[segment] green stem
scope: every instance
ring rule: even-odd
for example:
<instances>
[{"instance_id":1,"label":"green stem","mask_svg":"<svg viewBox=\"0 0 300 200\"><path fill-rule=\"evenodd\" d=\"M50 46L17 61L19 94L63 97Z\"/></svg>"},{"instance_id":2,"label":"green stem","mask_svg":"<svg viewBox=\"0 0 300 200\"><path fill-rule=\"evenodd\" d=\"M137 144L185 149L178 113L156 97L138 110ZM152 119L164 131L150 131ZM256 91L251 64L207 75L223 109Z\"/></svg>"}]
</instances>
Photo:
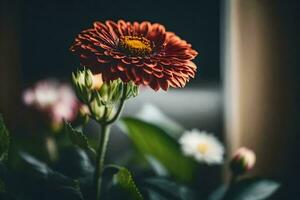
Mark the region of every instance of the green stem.
<instances>
[{"instance_id":1,"label":"green stem","mask_svg":"<svg viewBox=\"0 0 300 200\"><path fill-rule=\"evenodd\" d=\"M100 124L102 129L101 131L101 135L99 139L99 145L97 150L96 161L96 165L94 177L94 182L96 193L96 200L100 200L101 198L101 192L102 176L104 168L104 164L105 156L107 148L108 140L109 142L110 128L111 124L118 120L124 107L125 99L126 101L127 86L125 86L121 100L117 111L113 118L111 120L103 122L102 121L98 121ZM105 109L105 116L107 112L107 109Z\"/></svg>"},{"instance_id":2,"label":"green stem","mask_svg":"<svg viewBox=\"0 0 300 200\"><path fill-rule=\"evenodd\" d=\"M94 178L96 193L96 200L100 200L101 190L101 186L102 180L101 178L104 166L104 162L107 146L109 138L110 130L110 125L106 125L104 124L100 127L102 128L101 135L99 141L99 145L97 151L96 162L96 166L95 171Z\"/></svg>"},{"instance_id":3,"label":"green stem","mask_svg":"<svg viewBox=\"0 0 300 200\"><path fill-rule=\"evenodd\" d=\"M53 162L57 160L58 156L58 152L56 140L52 137L50 136L46 136L44 140L45 140L46 152L47 150L48 157L50 162Z\"/></svg>"},{"instance_id":4,"label":"green stem","mask_svg":"<svg viewBox=\"0 0 300 200\"><path fill-rule=\"evenodd\" d=\"M233 187L235 184L238 178L239 177L235 174L231 174L229 185L229 187Z\"/></svg>"},{"instance_id":5,"label":"green stem","mask_svg":"<svg viewBox=\"0 0 300 200\"><path fill-rule=\"evenodd\" d=\"M227 191L225 193L221 199L224 200L228 199L232 199L231 195L235 185L238 179L238 175L237 175L233 173L232 173L230 178Z\"/></svg>"}]
</instances>

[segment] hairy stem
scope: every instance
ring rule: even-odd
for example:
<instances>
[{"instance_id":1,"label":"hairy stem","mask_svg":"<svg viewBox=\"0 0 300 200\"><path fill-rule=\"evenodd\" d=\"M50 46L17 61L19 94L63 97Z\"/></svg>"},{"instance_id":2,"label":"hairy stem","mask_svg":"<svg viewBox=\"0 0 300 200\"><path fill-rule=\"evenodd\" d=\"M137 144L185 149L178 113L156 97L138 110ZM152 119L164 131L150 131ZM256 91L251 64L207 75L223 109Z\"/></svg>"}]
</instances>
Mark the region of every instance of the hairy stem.
<instances>
[{"instance_id":1,"label":"hairy stem","mask_svg":"<svg viewBox=\"0 0 300 200\"><path fill-rule=\"evenodd\" d=\"M96 165L94 177L94 182L96 193L96 200L100 200L101 198L101 192L102 176L104 168L104 164L105 156L107 148L108 140L109 142L110 128L111 124L112 124L119 119L125 103L127 90L127 86L125 86L122 97L120 101L120 103L116 113L112 119L108 121L99 121L102 131L101 129L101 134L99 140L96 158ZM104 112L107 113L107 107Z\"/></svg>"},{"instance_id":2,"label":"hairy stem","mask_svg":"<svg viewBox=\"0 0 300 200\"><path fill-rule=\"evenodd\" d=\"M110 133L110 125L106 125L104 123L101 127L102 129L98 147L97 152L96 161L96 165L94 177L96 193L96 200L100 200L101 190L101 186L102 180L101 178L104 166L104 162L106 151Z\"/></svg>"}]
</instances>

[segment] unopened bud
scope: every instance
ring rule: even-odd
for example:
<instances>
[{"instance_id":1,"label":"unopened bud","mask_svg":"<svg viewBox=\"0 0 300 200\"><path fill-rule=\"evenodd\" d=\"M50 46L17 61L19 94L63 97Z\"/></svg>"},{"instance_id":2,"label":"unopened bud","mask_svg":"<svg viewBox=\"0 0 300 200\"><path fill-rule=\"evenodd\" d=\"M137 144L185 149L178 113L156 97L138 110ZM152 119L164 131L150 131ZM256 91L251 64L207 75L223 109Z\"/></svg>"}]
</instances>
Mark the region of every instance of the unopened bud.
<instances>
[{"instance_id":1,"label":"unopened bud","mask_svg":"<svg viewBox=\"0 0 300 200\"><path fill-rule=\"evenodd\" d=\"M81 106L80 104L79 113L79 118L82 124L86 124L87 123L89 119L90 111L87 105L83 104Z\"/></svg>"},{"instance_id":2,"label":"unopened bud","mask_svg":"<svg viewBox=\"0 0 300 200\"><path fill-rule=\"evenodd\" d=\"M251 150L245 147L242 147L238 149L234 155L230 163L230 168L233 174L237 175L241 175L244 174L253 168L255 164L256 158L255 153Z\"/></svg>"},{"instance_id":3,"label":"unopened bud","mask_svg":"<svg viewBox=\"0 0 300 200\"><path fill-rule=\"evenodd\" d=\"M127 86L126 99L132 98L130 97L135 97L137 96L139 92L139 88L138 87L135 83L131 81L132 82L127 83L126 88Z\"/></svg>"},{"instance_id":4,"label":"unopened bud","mask_svg":"<svg viewBox=\"0 0 300 200\"><path fill-rule=\"evenodd\" d=\"M85 70L85 69L81 71L78 71L72 74L72 79L75 90L78 97L81 100L85 103L89 102L91 98L91 91L93 84L93 76L90 70Z\"/></svg>"},{"instance_id":5,"label":"unopened bud","mask_svg":"<svg viewBox=\"0 0 300 200\"><path fill-rule=\"evenodd\" d=\"M72 78L74 87L77 95L80 100L85 104L89 106L90 110L90 116L95 119L103 121L112 119L116 109L116 105L120 105L121 102L133 97L137 96L138 92L138 86L132 82L124 83L119 77L119 79L103 82L102 75L100 74L92 74L90 70L83 69L72 74Z\"/></svg>"},{"instance_id":6,"label":"unopened bud","mask_svg":"<svg viewBox=\"0 0 300 200\"><path fill-rule=\"evenodd\" d=\"M114 114L114 106L112 106L104 105L100 103L96 100L94 100L90 103L91 109L91 115L97 120L101 120L99 121L106 120L110 120Z\"/></svg>"},{"instance_id":7,"label":"unopened bud","mask_svg":"<svg viewBox=\"0 0 300 200\"><path fill-rule=\"evenodd\" d=\"M124 83L119 79L116 80L107 82L103 84L97 94L96 98L99 104L106 105L113 105L119 102L121 99L123 92L122 88L123 88Z\"/></svg>"}]
</instances>

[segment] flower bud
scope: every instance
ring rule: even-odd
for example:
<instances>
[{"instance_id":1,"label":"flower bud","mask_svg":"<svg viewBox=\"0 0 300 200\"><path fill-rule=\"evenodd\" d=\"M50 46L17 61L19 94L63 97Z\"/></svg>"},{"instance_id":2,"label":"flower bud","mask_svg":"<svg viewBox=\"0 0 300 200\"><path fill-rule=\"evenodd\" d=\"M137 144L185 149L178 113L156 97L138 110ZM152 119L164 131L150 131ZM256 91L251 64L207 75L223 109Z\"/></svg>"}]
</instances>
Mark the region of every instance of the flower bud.
<instances>
[{"instance_id":1,"label":"flower bud","mask_svg":"<svg viewBox=\"0 0 300 200\"><path fill-rule=\"evenodd\" d=\"M115 104L121 100L123 92L123 87L124 83L119 79L106 83L104 83L97 94L96 98L99 104L106 105L111 105Z\"/></svg>"},{"instance_id":2,"label":"flower bud","mask_svg":"<svg viewBox=\"0 0 300 200\"><path fill-rule=\"evenodd\" d=\"M133 83L134 82L125 83L120 79L112 80L114 81L103 82L102 78L102 74L92 74L90 70L84 70L86 69L73 73L72 78L76 93L79 99L85 104L89 105L92 118L99 120L107 120L111 119L116 109L116 106L127 99L137 96L138 92L138 86Z\"/></svg>"},{"instance_id":3,"label":"flower bud","mask_svg":"<svg viewBox=\"0 0 300 200\"><path fill-rule=\"evenodd\" d=\"M81 124L85 124L87 123L89 119L90 111L87 105L83 104L81 104L79 108L78 117L78 118L81 123Z\"/></svg>"},{"instance_id":4,"label":"flower bud","mask_svg":"<svg viewBox=\"0 0 300 200\"><path fill-rule=\"evenodd\" d=\"M72 79L75 90L78 97L81 100L85 103L88 103L91 99L91 91L93 84L93 76L90 70L81 70L83 71L78 71L72 74Z\"/></svg>"},{"instance_id":5,"label":"flower bud","mask_svg":"<svg viewBox=\"0 0 300 200\"><path fill-rule=\"evenodd\" d=\"M91 100L90 106L91 110L89 111L91 111L91 115L96 119L98 120L104 117L104 114L105 106L101 105L95 100L93 100L92 102Z\"/></svg>"},{"instance_id":6,"label":"flower bud","mask_svg":"<svg viewBox=\"0 0 300 200\"><path fill-rule=\"evenodd\" d=\"M96 100L94 100L90 103L91 111L91 115L97 120L101 120L99 121L106 119L106 120L110 120L115 112L114 110L114 106L110 106L104 105L100 103Z\"/></svg>"},{"instance_id":7,"label":"flower bud","mask_svg":"<svg viewBox=\"0 0 300 200\"><path fill-rule=\"evenodd\" d=\"M126 87L127 87L126 95L126 99L128 99L132 97L136 97L137 96L139 92L139 88L138 87L135 83L131 81L132 82L127 83Z\"/></svg>"},{"instance_id":8,"label":"flower bud","mask_svg":"<svg viewBox=\"0 0 300 200\"><path fill-rule=\"evenodd\" d=\"M249 171L254 167L256 159L255 153L251 150L245 147L240 147L235 153L230 163L230 168L233 174L237 175L241 175L244 174Z\"/></svg>"}]
</instances>

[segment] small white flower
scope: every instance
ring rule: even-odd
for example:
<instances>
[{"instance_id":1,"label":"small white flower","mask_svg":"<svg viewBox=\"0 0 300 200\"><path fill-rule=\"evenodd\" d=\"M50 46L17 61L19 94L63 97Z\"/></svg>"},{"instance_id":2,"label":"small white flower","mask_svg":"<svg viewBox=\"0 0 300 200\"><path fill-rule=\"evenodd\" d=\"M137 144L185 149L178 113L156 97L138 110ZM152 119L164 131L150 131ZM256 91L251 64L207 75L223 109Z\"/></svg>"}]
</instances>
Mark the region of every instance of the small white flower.
<instances>
[{"instance_id":1,"label":"small white flower","mask_svg":"<svg viewBox=\"0 0 300 200\"><path fill-rule=\"evenodd\" d=\"M204 131L200 131L196 129L192 129L194 130L184 132L184 133L179 140L183 152L186 156L190 156L195 158L195 160L209 164L218 164L222 163L223 160L224 148L222 144L215 136Z\"/></svg>"}]
</instances>

